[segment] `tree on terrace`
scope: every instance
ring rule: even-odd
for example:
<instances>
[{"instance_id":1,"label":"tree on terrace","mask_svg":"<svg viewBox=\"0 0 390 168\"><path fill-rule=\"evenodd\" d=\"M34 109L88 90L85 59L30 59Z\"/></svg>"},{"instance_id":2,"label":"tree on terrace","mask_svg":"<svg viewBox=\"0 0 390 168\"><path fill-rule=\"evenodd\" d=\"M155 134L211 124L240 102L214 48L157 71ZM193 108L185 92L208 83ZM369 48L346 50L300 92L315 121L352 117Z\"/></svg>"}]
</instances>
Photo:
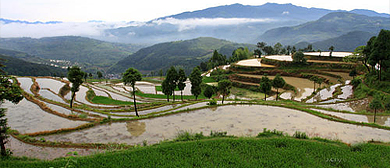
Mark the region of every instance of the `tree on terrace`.
<instances>
[{"instance_id":1,"label":"tree on terrace","mask_svg":"<svg viewBox=\"0 0 390 168\"><path fill-rule=\"evenodd\" d=\"M134 106L137 118L138 117L139 117L137 110L136 101L136 96L135 98L136 91L135 87L136 81L140 81L142 80L142 76L138 70L133 68L130 68L126 70L124 74L123 72L122 80L124 84L125 85L130 84L130 85L132 88L132 92L133 96Z\"/></svg>"}]
</instances>

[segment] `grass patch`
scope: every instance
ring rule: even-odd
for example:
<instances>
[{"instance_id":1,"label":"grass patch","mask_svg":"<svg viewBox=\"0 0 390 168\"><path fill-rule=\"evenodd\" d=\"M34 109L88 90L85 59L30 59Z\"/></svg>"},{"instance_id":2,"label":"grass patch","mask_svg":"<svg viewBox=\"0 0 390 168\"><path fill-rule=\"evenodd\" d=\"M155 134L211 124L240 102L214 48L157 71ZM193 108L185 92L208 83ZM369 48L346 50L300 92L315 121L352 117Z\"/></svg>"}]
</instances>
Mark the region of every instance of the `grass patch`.
<instances>
[{"instance_id":1,"label":"grass patch","mask_svg":"<svg viewBox=\"0 0 390 168\"><path fill-rule=\"evenodd\" d=\"M96 96L90 101L95 104L113 105L133 105L134 103L133 101L129 102L130 101L126 101L116 100L108 97L100 96ZM138 103L137 101L137 104L141 104L143 103Z\"/></svg>"},{"instance_id":2,"label":"grass patch","mask_svg":"<svg viewBox=\"0 0 390 168\"><path fill-rule=\"evenodd\" d=\"M264 93L256 92L246 89L242 88L234 87L232 87L231 92L231 94L241 97L245 97L249 98L260 99L264 98Z\"/></svg>"},{"instance_id":3,"label":"grass patch","mask_svg":"<svg viewBox=\"0 0 390 168\"><path fill-rule=\"evenodd\" d=\"M136 92L136 95L140 97L149 98L166 99L167 97L166 95L158 94L148 94L140 92ZM191 95L183 95L183 99L190 100L195 100L195 96ZM198 96L198 99L206 99L206 97L202 94ZM180 93L179 95L175 95L175 100L180 100L181 98ZM170 100L174 97L173 96L169 96Z\"/></svg>"},{"instance_id":4,"label":"grass patch","mask_svg":"<svg viewBox=\"0 0 390 168\"><path fill-rule=\"evenodd\" d=\"M188 167L388 167L390 162L390 146L371 144L362 144L352 147L342 144L327 143L314 140L304 140L285 137L259 138L228 138L224 137L192 141L169 143L165 143L149 146L114 152L108 152L86 157L75 157L74 167L157 167ZM25 159L14 159L5 159L0 162L0 167L64 167L67 163L69 158L58 159L53 161L33 161Z\"/></svg>"},{"instance_id":5,"label":"grass patch","mask_svg":"<svg viewBox=\"0 0 390 168\"><path fill-rule=\"evenodd\" d=\"M211 83L218 82L216 80L211 77L209 77L203 76L202 78L202 82L205 83Z\"/></svg>"}]
</instances>

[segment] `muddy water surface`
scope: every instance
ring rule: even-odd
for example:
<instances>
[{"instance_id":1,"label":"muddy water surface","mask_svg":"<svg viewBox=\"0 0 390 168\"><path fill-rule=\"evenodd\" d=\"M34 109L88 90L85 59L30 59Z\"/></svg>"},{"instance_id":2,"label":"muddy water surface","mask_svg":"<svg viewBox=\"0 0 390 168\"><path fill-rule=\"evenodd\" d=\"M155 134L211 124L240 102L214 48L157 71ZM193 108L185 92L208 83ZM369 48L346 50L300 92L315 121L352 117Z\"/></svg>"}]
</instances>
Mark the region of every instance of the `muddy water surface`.
<instances>
[{"instance_id":1,"label":"muddy water surface","mask_svg":"<svg viewBox=\"0 0 390 168\"><path fill-rule=\"evenodd\" d=\"M20 84L20 87L26 92L30 94L34 94L30 91L31 86L33 83L31 78L25 77L20 77L16 78Z\"/></svg>"},{"instance_id":2,"label":"muddy water surface","mask_svg":"<svg viewBox=\"0 0 390 168\"><path fill-rule=\"evenodd\" d=\"M13 156L23 157L24 156L31 158L35 158L45 160L50 160L61 157L65 157L68 156L67 153L72 152L77 152L78 156L82 156L94 154L103 151L100 151L96 149L91 149L69 148L65 148L43 147L26 144L10 136L9 141L6 145L6 148L11 150L13 152Z\"/></svg>"},{"instance_id":3,"label":"muddy water surface","mask_svg":"<svg viewBox=\"0 0 390 168\"><path fill-rule=\"evenodd\" d=\"M355 112L363 111L368 109L369 103L372 98L367 98L363 99L349 102L338 103L332 104L321 105L317 105L315 106L326 108L331 108L337 110Z\"/></svg>"},{"instance_id":4,"label":"muddy water surface","mask_svg":"<svg viewBox=\"0 0 390 168\"><path fill-rule=\"evenodd\" d=\"M112 142L134 144L138 144L145 140L149 143L156 143L165 139L173 139L179 130L188 130L194 132L202 132L207 135L212 131L227 131L229 135L244 136L255 136L265 128L283 131L291 135L296 131L306 132L310 136L318 136L330 139L339 139L348 143L356 143L373 139L388 142L390 141L390 131L379 129L335 122L326 120L300 111L277 107L256 105L238 105L236 106L225 106L212 109L204 109L191 112L177 114L164 117L142 120L138 120L138 123L127 122L107 124L75 132L63 134L46 136L45 138L52 141L69 141L77 143L105 143Z\"/></svg>"},{"instance_id":5,"label":"muddy water surface","mask_svg":"<svg viewBox=\"0 0 390 168\"><path fill-rule=\"evenodd\" d=\"M13 129L17 130L21 133L30 133L49 130L54 130L62 128L69 128L76 127L83 124L88 123L83 121L74 121L63 118L46 112L42 110L35 104L25 99L24 99L16 105L12 103L7 101L1 106L7 109L6 117L8 118L8 125Z\"/></svg>"},{"instance_id":6,"label":"muddy water surface","mask_svg":"<svg viewBox=\"0 0 390 168\"><path fill-rule=\"evenodd\" d=\"M61 98L57 95L53 93L46 89L40 89L39 94L43 97L47 99L62 103L67 104L67 102L66 102Z\"/></svg>"},{"instance_id":7,"label":"muddy water surface","mask_svg":"<svg viewBox=\"0 0 390 168\"><path fill-rule=\"evenodd\" d=\"M374 121L374 116L372 115L364 115L354 114L344 113L334 112L325 110L315 109L311 109L317 111L318 111L325 114L329 114L335 116L348 120L359 122L373 123ZM376 116L376 123L380 125L389 126L390 128L390 116Z\"/></svg>"},{"instance_id":8,"label":"muddy water surface","mask_svg":"<svg viewBox=\"0 0 390 168\"><path fill-rule=\"evenodd\" d=\"M36 81L42 90L42 88L47 88L58 94L60 89L66 84L64 83L63 82L48 78L36 78Z\"/></svg>"}]
</instances>

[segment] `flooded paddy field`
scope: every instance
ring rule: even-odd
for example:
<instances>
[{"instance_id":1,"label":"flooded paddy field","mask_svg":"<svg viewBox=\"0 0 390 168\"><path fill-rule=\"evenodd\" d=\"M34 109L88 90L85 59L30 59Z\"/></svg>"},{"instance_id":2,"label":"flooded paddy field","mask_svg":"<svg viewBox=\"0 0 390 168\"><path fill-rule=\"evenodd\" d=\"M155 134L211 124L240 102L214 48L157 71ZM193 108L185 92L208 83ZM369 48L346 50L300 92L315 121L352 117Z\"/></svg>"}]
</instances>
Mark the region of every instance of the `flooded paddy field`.
<instances>
[{"instance_id":1,"label":"flooded paddy field","mask_svg":"<svg viewBox=\"0 0 390 168\"><path fill-rule=\"evenodd\" d=\"M29 133L54 130L62 128L72 128L87 123L83 121L74 121L51 114L44 111L37 105L25 99L24 99L16 105L8 101L2 104L2 107L7 108L6 116L8 119L8 124L11 128L16 130L22 133Z\"/></svg>"},{"instance_id":2,"label":"flooded paddy field","mask_svg":"<svg viewBox=\"0 0 390 168\"><path fill-rule=\"evenodd\" d=\"M28 77L20 77L16 78L17 80L20 84L21 89L22 89L26 92L30 94L34 94L30 91L31 86L33 83L32 79Z\"/></svg>"},{"instance_id":3,"label":"flooded paddy field","mask_svg":"<svg viewBox=\"0 0 390 168\"><path fill-rule=\"evenodd\" d=\"M342 118L347 120L359 122L373 123L374 121L374 117L375 116L371 115L351 114L347 113L331 112L331 111L315 109L311 109L317 111L318 111L325 114L328 114ZM376 116L376 123L380 125L386 126L390 126L390 116Z\"/></svg>"},{"instance_id":4,"label":"flooded paddy field","mask_svg":"<svg viewBox=\"0 0 390 168\"><path fill-rule=\"evenodd\" d=\"M45 88L49 89L58 94L60 89L61 89L61 87L66 84L62 82L54 79L48 78L36 78L36 82L37 82L41 89Z\"/></svg>"},{"instance_id":5,"label":"flooded paddy field","mask_svg":"<svg viewBox=\"0 0 390 168\"><path fill-rule=\"evenodd\" d=\"M93 154L103 152L103 151L95 149L70 148L60 148L46 147L36 146L24 143L10 136L9 141L5 146L13 152L13 156L23 157L25 156L30 158L34 158L46 160L51 160L56 158L69 156L68 153L71 152L77 152L78 157L79 156L84 156Z\"/></svg>"},{"instance_id":6,"label":"flooded paddy field","mask_svg":"<svg viewBox=\"0 0 390 168\"><path fill-rule=\"evenodd\" d=\"M214 107L167 115L164 114L203 107L207 107L208 101L195 102L188 100L175 104L162 104L167 100L155 98L154 99L137 97L137 102L141 102L138 111L143 118L152 115L164 115L154 118L129 121L136 115L131 104L125 106L94 104L87 100L86 93L90 87L97 95L119 100L133 102L130 92L131 87L120 84L106 84L98 83L81 86L80 91L76 93L76 102L79 106L74 111L64 107L69 104L56 94L66 83L50 78L36 78L40 88L39 94L44 98L56 101L57 103L41 101L48 108L62 114L81 116L83 113L74 112L81 111L87 114L82 118L91 119L96 119L100 121L104 118L121 119L121 122L107 123L84 129L66 133L35 137L37 139L43 138L48 141L59 142L88 143L113 143L142 144L145 140L150 145L161 141L174 139L178 132L184 130L195 133L203 132L206 136L212 131L226 131L229 135L242 136L255 136L265 128L273 130L274 129L293 135L295 131L304 132L311 137L317 136L329 139L337 139L347 143L358 143L373 139L379 141L390 142L390 131L374 128L330 121L301 111L278 107L262 105L230 105ZM9 127L23 134L55 130L63 128L73 128L89 122L83 121L76 121L54 115L43 110L37 105L23 98L19 104L15 105L9 102L3 103L3 107L8 109L7 115ZM320 91L311 99L315 106L355 112L367 109L369 99L365 99L341 103L321 104L330 102L343 101L351 97L352 89L348 85L336 84ZM65 148L40 147L26 144L12 138L9 146L14 152L16 156L26 156L44 159L51 159L64 156L69 150ZM298 93L284 92L281 97L287 95L285 99L292 99L298 101L304 99L313 92L313 82L307 79L292 77L283 77L287 83L297 88ZM373 115L352 114L314 109L314 110L348 120L360 122L373 122ZM147 82L137 82L136 88L145 93L156 94L156 84ZM29 93L33 78L23 77L17 77L22 89ZM377 116L377 123L384 126L390 126L390 116ZM68 148L77 151L80 155L96 153L95 150ZM183 95L191 95L191 85L187 80ZM248 98L233 101L229 99L223 103L249 103ZM341 87L342 93L336 97L332 95L336 87ZM246 75L250 77L261 78L261 75ZM176 91L175 95L180 95L180 91ZM64 97L70 99L70 93ZM231 94L230 99L237 98ZM273 80L275 76L267 76ZM151 99L154 103L148 104ZM222 102L217 100L218 105ZM271 97L266 99L272 101Z\"/></svg>"},{"instance_id":7,"label":"flooded paddy field","mask_svg":"<svg viewBox=\"0 0 390 168\"><path fill-rule=\"evenodd\" d=\"M133 144L139 144L146 140L150 143L155 143L167 139L173 139L179 130L186 130L194 132L202 132L207 134L211 131L227 131L229 135L244 136L255 136L265 128L271 129L276 129L287 133L291 135L296 131L306 132L310 136L317 136L330 139L338 139L344 142L351 143L356 143L371 140L390 141L390 131L376 128L358 126L354 125L335 122L320 118L300 111L277 107L257 105L238 105L234 106L230 105L211 109L205 109L150 119L107 124L75 132L55 135L44 136L45 139L52 141L68 141L76 143L106 143L111 142Z\"/></svg>"}]
</instances>

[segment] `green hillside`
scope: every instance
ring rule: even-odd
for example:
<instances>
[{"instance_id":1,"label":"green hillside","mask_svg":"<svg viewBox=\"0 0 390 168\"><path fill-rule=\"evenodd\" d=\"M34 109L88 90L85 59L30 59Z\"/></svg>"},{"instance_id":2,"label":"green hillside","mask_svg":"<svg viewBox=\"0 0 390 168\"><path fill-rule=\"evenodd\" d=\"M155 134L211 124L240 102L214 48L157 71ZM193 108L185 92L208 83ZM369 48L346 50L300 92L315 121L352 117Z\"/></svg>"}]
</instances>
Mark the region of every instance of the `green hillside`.
<instances>
[{"instance_id":1,"label":"green hillside","mask_svg":"<svg viewBox=\"0 0 390 168\"><path fill-rule=\"evenodd\" d=\"M231 56L232 52L236 49L240 47L248 47L253 50L255 46L248 44L242 44L234 43L229 41L212 38L208 37L202 37L190 40L170 42L157 44L150 47L144 48L135 53L120 61L109 69L109 72L114 73L119 73L124 72L127 68L132 67L136 68L143 72L157 71L161 69L167 69L171 66L179 66L186 70L186 72L190 72L194 66L198 66L201 62L206 60L212 56L213 50L221 50L221 54L227 55L227 57Z\"/></svg>"},{"instance_id":2,"label":"green hillside","mask_svg":"<svg viewBox=\"0 0 390 168\"><path fill-rule=\"evenodd\" d=\"M48 63L51 61L49 59L45 59L40 57L28 54L23 52L11 50L5 49L0 48L0 54L2 55L9 56L15 58L16 58L29 62L41 64Z\"/></svg>"},{"instance_id":3,"label":"green hillside","mask_svg":"<svg viewBox=\"0 0 390 168\"><path fill-rule=\"evenodd\" d=\"M1 68L1 69L6 72L10 75L25 76L52 76L56 75L59 76L63 75L66 76L67 71L64 69L53 67L48 65L32 63L16 58L8 56L2 55L0 55L0 59L2 59L2 64L6 66Z\"/></svg>"},{"instance_id":4,"label":"green hillside","mask_svg":"<svg viewBox=\"0 0 390 168\"><path fill-rule=\"evenodd\" d=\"M311 43L325 40L331 38L335 38L344 34L355 31L362 31L371 33L376 34L382 29L388 29L390 26L390 18L378 17L373 17L345 12L335 12L326 15L319 19L318 20L292 27L283 27L269 30L259 37L260 41L264 41L268 43L275 43L279 42L285 45L292 45L301 42L307 42Z\"/></svg>"},{"instance_id":5,"label":"green hillside","mask_svg":"<svg viewBox=\"0 0 390 168\"><path fill-rule=\"evenodd\" d=\"M118 61L136 51L143 46L128 44L111 43L78 36L62 36L58 37L49 37L37 39L31 38L0 38L0 48L11 50L19 51L46 59L63 60L71 61L72 64L78 64L86 69L97 68L107 68Z\"/></svg>"},{"instance_id":6,"label":"green hillside","mask_svg":"<svg viewBox=\"0 0 390 168\"><path fill-rule=\"evenodd\" d=\"M366 45L367 42L371 37L376 35L377 34L367 32L359 31L353 31L355 32L350 32L341 36L335 38L331 38L326 40L321 41L312 43L314 51L319 49L323 51L328 51L330 46L335 46L335 51L354 51L355 48L359 46ZM295 45L298 48L303 48L307 47L310 43L306 42L302 42Z\"/></svg>"}]
</instances>

